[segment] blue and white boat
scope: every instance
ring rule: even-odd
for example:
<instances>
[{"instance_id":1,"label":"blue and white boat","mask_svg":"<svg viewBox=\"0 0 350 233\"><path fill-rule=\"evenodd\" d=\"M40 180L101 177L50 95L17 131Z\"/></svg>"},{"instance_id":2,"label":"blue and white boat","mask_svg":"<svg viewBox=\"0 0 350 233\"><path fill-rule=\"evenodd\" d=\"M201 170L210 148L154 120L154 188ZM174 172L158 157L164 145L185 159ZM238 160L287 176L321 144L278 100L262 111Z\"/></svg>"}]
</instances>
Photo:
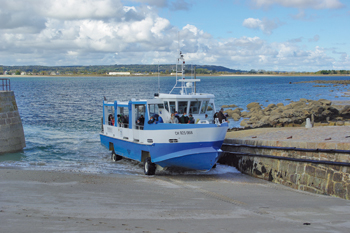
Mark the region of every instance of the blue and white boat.
<instances>
[{"instance_id":1,"label":"blue and white boat","mask_svg":"<svg viewBox=\"0 0 350 233\"><path fill-rule=\"evenodd\" d=\"M180 53L176 67L176 83L169 94L156 93L153 99L145 99L125 101L117 101L110 102L105 100L103 103L103 111L102 130L100 134L101 143L112 152L111 160L116 161L124 157L142 162L144 165L144 173L147 175L154 175L156 170L173 167L208 171L216 164L221 154L221 147L228 128L228 123L224 121L220 123L218 119L212 119L215 112L214 94L196 93L196 84L201 79L192 78L186 79L184 74L185 66L184 56ZM171 114L177 111L180 116L186 113L187 115L192 114L195 124L178 124L170 123ZM162 117L163 123L148 123L152 116L158 116ZM144 124L137 122L142 114L144 117ZM176 90L180 90L178 94L172 93ZM112 116L115 118L115 124L113 121Z\"/></svg>"}]
</instances>

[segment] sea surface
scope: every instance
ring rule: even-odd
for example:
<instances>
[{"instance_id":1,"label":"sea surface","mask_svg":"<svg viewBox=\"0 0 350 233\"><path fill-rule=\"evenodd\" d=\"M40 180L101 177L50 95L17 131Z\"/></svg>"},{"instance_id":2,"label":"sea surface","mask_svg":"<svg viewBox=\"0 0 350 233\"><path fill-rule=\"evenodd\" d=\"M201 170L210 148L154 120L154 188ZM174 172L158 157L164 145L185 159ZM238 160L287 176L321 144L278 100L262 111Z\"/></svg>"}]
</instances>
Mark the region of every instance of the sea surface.
<instances>
[{"instance_id":1,"label":"sea surface","mask_svg":"<svg viewBox=\"0 0 350 233\"><path fill-rule=\"evenodd\" d=\"M14 92L24 129L26 144L23 152L0 155L0 167L43 170L54 170L91 173L114 173L136 175L143 175L143 168L139 163L129 160L123 160L115 163L110 161L110 152L100 144L99 135L101 126L102 104L104 97L110 100L123 100L153 98L154 93L158 93L158 77L152 77L13 77L11 81L11 88ZM291 84L295 82L317 80L344 80L350 78L346 76L318 77L312 76L298 77L256 76L222 77L196 77L202 80L197 86L197 92L210 93L216 95L216 108L218 109L225 104L235 104L244 109L250 102L258 102L266 106L272 103L282 103L286 104L304 98L317 100L322 98L332 100L350 100L350 97L342 97L344 92L349 91L350 87L327 85L327 87L315 87L313 83ZM175 83L175 77L160 77L160 93L168 93ZM205 174L235 173L236 169L228 166L221 165ZM230 127L238 127L240 122L234 122L231 118ZM196 172L175 173L174 175L189 174L203 174Z\"/></svg>"}]
</instances>

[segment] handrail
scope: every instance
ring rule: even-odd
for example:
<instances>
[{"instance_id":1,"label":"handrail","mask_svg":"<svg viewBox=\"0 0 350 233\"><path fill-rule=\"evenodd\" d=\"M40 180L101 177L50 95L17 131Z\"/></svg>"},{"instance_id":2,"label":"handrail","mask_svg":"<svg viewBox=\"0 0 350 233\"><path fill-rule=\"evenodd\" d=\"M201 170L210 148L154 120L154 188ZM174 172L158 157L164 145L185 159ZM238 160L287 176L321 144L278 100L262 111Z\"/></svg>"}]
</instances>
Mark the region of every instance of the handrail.
<instances>
[{"instance_id":1,"label":"handrail","mask_svg":"<svg viewBox=\"0 0 350 233\"><path fill-rule=\"evenodd\" d=\"M266 149L285 150L289 150L300 151L309 152L313 152L336 153L343 153L350 154L350 150L329 149L322 149L318 148L314 149L301 148L293 147L284 147L266 146L258 146L246 144L236 144L224 143L221 145L225 146L242 147L246 147L258 149Z\"/></svg>"},{"instance_id":2,"label":"handrail","mask_svg":"<svg viewBox=\"0 0 350 233\"><path fill-rule=\"evenodd\" d=\"M0 90L5 91L11 91L10 79L6 78L1 78L0 81Z\"/></svg>"}]
</instances>

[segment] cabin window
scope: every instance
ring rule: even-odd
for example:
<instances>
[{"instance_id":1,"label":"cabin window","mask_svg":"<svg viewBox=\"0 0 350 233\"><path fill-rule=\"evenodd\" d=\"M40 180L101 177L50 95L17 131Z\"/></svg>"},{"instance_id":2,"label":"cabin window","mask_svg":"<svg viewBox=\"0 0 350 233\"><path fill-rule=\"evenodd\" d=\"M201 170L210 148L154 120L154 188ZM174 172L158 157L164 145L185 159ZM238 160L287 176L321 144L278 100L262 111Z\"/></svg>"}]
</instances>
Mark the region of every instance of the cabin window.
<instances>
[{"instance_id":1,"label":"cabin window","mask_svg":"<svg viewBox=\"0 0 350 233\"><path fill-rule=\"evenodd\" d=\"M215 108L213 103L209 103L206 113L207 113L209 117L213 117L215 112Z\"/></svg>"},{"instance_id":2,"label":"cabin window","mask_svg":"<svg viewBox=\"0 0 350 233\"><path fill-rule=\"evenodd\" d=\"M170 106L170 113L175 113L176 109L175 101L171 101L169 102Z\"/></svg>"},{"instance_id":3,"label":"cabin window","mask_svg":"<svg viewBox=\"0 0 350 233\"><path fill-rule=\"evenodd\" d=\"M178 104L178 113L181 114L187 113L187 106L188 102L186 101L179 101Z\"/></svg>"},{"instance_id":4,"label":"cabin window","mask_svg":"<svg viewBox=\"0 0 350 233\"><path fill-rule=\"evenodd\" d=\"M199 101L191 101L190 104L190 112L188 113L193 114L199 114L200 103L202 102Z\"/></svg>"},{"instance_id":5,"label":"cabin window","mask_svg":"<svg viewBox=\"0 0 350 233\"><path fill-rule=\"evenodd\" d=\"M167 101L164 101L164 105L165 109L169 112L169 106Z\"/></svg>"},{"instance_id":6,"label":"cabin window","mask_svg":"<svg viewBox=\"0 0 350 233\"><path fill-rule=\"evenodd\" d=\"M203 114L206 112L208 105L209 101L204 101L203 100L201 109L200 113Z\"/></svg>"},{"instance_id":7,"label":"cabin window","mask_svg":"<svg viewBox=\"0 0 350 233\"><path fill-rule=\"evenodd\" d=\"M105 124L112 125L113 125L112 122L112 117L113 117L115 113L114 106L105 106Z\"/></svg>"},{"instance_id":8,"label":"cabin window","mask_svg":"<svg viewBox=\"0 0 350 233\"><path fill-rule=\"evenodd\" d=\"M149 104L149 115L150 117L156 115L154 114L159 114L159 109L158 104Z\"/></svg>"},{"instance_id":9,"label":"cabin window","mask_svg":"<svg viewBox=\"0 0 350 233\"><path fill-rule=\"evenodd\" d=\"M135 105L135 113L136 121L135 119L136 124L136 128L138 129L140 129L138 128L143 129L142 126L143 128L145 117L144 119L145 115L145 105L143 104L138 104L140 105Z\"/></svg>"},{"instance_id":10,"label":"cabin window","mask_svg":"<svg viewBox=\"0 0 350 233\"><path fill-rule=\"evenodd\" d=\"M129 112L128 107L117 107L117 117L116 121L118 122L118 126L120 127L127 128L129 127Z\"/></svg>"}]
</instances>

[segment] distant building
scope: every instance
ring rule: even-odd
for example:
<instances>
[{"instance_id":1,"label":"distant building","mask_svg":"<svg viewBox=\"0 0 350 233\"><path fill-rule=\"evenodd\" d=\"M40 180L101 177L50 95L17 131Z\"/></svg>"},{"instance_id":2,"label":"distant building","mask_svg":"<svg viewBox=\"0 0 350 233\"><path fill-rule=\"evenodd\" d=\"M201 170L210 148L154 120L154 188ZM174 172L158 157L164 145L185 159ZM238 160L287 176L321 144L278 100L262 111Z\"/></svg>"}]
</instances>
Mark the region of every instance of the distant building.
<instances>
[{"instance_id":1,"label":"distant building","mask_svg":"<svg viewBox=\"0 0 350 233\"><path fill-rule=\"evenodd\" d=\"M174 73L170 73L170 75L176 75L175 71ZM178 72L177 75L182 75L182 73L180 72Z\"/></svg>"},{"instance_id":2,"label":"distant building","mask_svg":"<svg viewBox=\"0 0 350 233\"><path fill-rule=\"evenodd\" d=\"M132 73L128 72L110 72L107 74L112 75L129 75Z\"/></svg>"},{"instance_id":3,"label":"distant building","mask_svg":"<svg viewBox=\"0 0 350 233\"><path fill-rule=\"evenodd\" d=\"M21 75L26 75L28 73L24 72L21 72Z\"/></svg>"}]
</instances>

